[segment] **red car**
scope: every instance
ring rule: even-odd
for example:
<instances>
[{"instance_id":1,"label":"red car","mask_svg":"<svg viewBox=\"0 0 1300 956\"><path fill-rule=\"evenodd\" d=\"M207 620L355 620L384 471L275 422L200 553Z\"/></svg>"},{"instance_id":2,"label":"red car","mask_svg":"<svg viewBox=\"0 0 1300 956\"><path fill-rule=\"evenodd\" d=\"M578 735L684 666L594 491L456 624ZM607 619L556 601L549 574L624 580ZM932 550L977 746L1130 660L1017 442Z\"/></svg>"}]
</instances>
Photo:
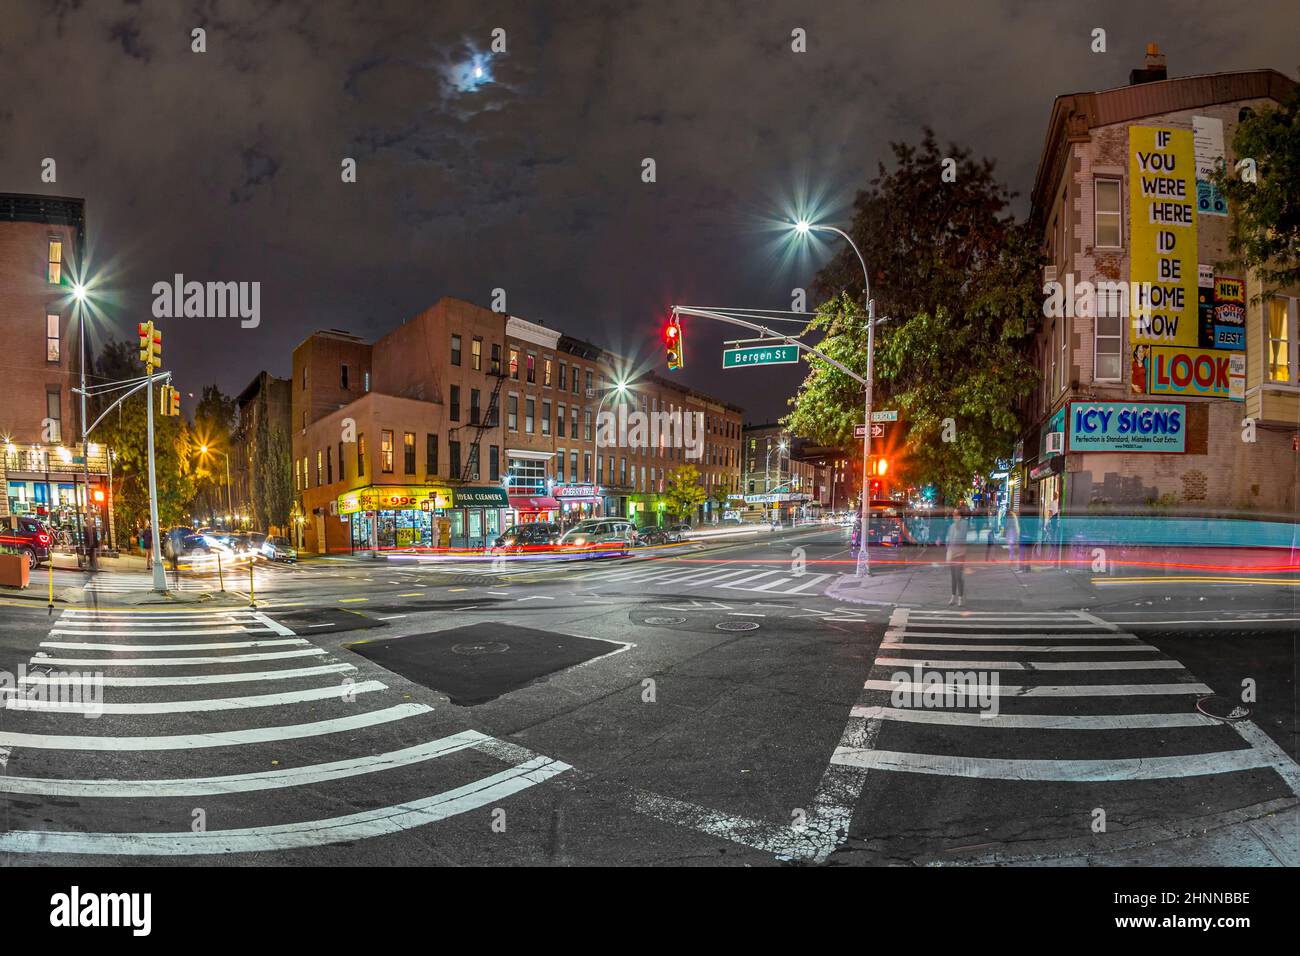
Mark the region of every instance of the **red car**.
<instances>
[{"instance_id":1,"label":"red car","mask_svg":"<svg viewBox=\"0 0 1300 956\"><path fill-rule=\"evenodd\" d=\"M35 518L19 515L0 520L0 546L11 548L26 557L30 569L34 569L49 559L54 536Z\"/></svg>"}]
</instances>

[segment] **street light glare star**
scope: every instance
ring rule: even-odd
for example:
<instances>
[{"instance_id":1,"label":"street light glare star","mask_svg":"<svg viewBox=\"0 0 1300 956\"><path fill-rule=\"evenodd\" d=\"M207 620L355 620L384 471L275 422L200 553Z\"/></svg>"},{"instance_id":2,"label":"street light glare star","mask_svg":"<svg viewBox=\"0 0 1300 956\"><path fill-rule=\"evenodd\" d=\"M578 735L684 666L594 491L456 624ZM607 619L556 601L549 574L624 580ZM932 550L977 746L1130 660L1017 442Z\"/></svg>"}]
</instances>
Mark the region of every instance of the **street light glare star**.
<instances>
[{"instance_id":1,"label":"street light glare star","mask_svg":"<svg viewBox=\"0 0 1300 956\"><path fill-rule=\"evenodd\" d=\"M797 232L802 235L808 233L810 229L810 225L808 221L804 220L799 220L794 223L794 227Z\"/></svg>"},{"instance_id":2,"label":"street light glare star","mask_svg":"<svg viewBox=\"0 0 1300 956\"><path fill-rule=\"evenodd\" d=\"M84 300L86 293L85 287L80 283L76 283L73 287L72 292L74 297L79 301Z\"/></svg>"}]
</instances>

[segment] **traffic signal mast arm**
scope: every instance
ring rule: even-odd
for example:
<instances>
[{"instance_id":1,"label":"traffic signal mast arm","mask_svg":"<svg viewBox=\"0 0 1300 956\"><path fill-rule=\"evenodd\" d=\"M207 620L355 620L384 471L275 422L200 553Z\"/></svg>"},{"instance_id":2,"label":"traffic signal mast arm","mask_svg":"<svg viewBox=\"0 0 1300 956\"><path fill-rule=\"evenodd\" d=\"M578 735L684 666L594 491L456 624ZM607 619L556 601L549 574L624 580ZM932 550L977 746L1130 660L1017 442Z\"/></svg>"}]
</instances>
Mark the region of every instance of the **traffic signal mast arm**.
<instances>
[{"instance_id":1,"label":"traffic signal mast arm","mask_svg":"<svg viewBox=\"0 0 1300 956\"><path fill-rule=\"evenodd\" d=\"M867 380L817 349L793 337L780 333L761 325L717 312L689 306L673 306L672 311L674 317L681 315L689 315L711 319L761 332L766 336L772 337L816 356L852 378L865 388L867 384Z\"/></svg>"},{"instance_id":2,"label":"traffic signal mast arm","mask_svg":"<svg viewBox=\"0 0 1300 956\"><path fill-rule=\"evenodd\" d=\"M86 394L101 394L130 385L134 385L119 398L104 410L100 415L86 430L87 435L112 411L129 397L144 388L150 387L156 382L170 382L172 372L159 372L143 378L122 383L115 383L110 386L98 386L93 389L87 389ZM75 394L81 394L82 389L74 388L70 390Z\"/></svg>"}]
</instances>

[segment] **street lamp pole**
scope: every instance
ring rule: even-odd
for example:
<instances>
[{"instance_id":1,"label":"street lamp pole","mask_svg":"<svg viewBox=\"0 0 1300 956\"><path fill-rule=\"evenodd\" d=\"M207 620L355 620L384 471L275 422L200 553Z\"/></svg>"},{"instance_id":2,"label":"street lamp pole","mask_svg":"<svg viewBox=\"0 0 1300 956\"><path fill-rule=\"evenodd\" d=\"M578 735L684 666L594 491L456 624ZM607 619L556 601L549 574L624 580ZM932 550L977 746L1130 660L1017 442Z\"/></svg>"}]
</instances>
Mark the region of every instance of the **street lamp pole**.
<instances>
[{"instance_id":1,"label":"street lamp pole","mask_svg":"<svg viewBox=\"0 0 1300 956\"><path fill-rule=\"evenodd\" d=\"M85 291L83 285L77 284L74 288L74 297L78 313L80 365L80 424L82 447L83 471L83 533L82 546L89 560L91 556L89 551L90 539L90 500L89 483L86 378L86 312L84 303Z\"/></svg>"}]
</instances>

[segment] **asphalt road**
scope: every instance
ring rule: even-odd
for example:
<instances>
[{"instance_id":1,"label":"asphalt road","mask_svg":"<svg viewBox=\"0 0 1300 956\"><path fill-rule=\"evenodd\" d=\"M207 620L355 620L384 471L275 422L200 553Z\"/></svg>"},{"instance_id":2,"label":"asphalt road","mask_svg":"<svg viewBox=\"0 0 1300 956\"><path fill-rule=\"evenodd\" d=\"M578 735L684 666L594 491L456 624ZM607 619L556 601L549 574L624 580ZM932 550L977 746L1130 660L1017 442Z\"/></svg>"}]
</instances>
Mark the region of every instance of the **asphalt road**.
<instances>
[{"instance_id":1,"label":"asphalt road","mask_svg":"<svg viewBox=\"0 0 1300 956\"><path fill-rule=\"evenodd\" d=\"M948 864L1002 862L1289 862L1298 849L1285 817L1297 804L1294 587L1158 584L1106 590L1090 608L1023 612L841 604L823 592L851 563L841 531L766 534L734 544L575 562L431 562L328 559L256 571L257 610L243 592L180 605L129 605L130 591L95 590L83 606L0 605L0 664L11 677L0 722L4 810L0 849L8 863L299 865L452 864ZM1226 723L1197 712L1197 702L1215 693L1240 699L1243 679L1255 682L1248 720ZM984 675L969 699L943 695L954 672ZM58 688L87 692L75 710L49 700ZM900 672L917 676L916 698L899 700Z\"/></svg>"}]
</instances>

